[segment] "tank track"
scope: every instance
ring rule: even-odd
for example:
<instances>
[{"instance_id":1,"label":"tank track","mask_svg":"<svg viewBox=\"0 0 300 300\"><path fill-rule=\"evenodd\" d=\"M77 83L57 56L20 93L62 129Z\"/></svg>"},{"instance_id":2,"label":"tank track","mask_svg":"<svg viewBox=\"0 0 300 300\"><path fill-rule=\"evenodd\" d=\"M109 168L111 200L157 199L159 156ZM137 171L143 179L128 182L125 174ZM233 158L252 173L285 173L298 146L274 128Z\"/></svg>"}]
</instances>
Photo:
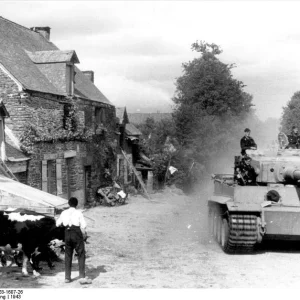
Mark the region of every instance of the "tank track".
<instances>
[{"instance_id":1,"label":"tank track","mask_svg":"<svg viewBox=\"0 0 300 300\"><path fill-rule=\"evenodd\" d=\"M257 242L257 216L253 215L245 214L230 214L228 218L228 223L229 227L228 238L227 242L223 245L223 250L227 253L246 253L253 252L254 247Z\"/></svg>"},{"instance_id":2,"label":"tank track","mask_svg":"<svg viewBox=\"0 0 300 300\"><path fill-rule=\"evenodd\" d=\"M219 211L220 210L215 208L210 211L211 231L216 240L220 245L224 252L229 254L242 253L249 253L253 252L254 248L257 243L258 239L258 221L256 215L248 214L230 214L229 212L223 213Z\"/></svg>"}]
</instances>

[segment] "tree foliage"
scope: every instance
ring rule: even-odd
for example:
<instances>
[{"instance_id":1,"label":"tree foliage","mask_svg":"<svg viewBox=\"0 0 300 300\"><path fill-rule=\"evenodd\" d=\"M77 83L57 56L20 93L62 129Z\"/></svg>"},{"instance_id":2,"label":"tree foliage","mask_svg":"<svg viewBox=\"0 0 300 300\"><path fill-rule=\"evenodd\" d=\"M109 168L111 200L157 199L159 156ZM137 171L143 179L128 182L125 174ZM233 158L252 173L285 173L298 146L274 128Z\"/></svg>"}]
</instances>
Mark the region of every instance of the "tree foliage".
<instances>
[{"instance_id":1,"label":"tree foliage","mask_svg":"<svg viewBox=\"0 0 300 300\"><path fill-rule=\"evenodd\" d=\"M192 50L199 52L201 56L187 63L183 63L183 75L176 80L176 91L173 100L176 105L173 115L176 129L176 137L182 146L195 161L208 167L211 159L232 150L233 145L239 146L235 136L241 136L245 118L253 113L252 96L244 91L245 86L242 81L233 78L231 70L236 66L233 64L226 64L220 61L217 56L223 52L217 44L209 44L201 41L192 44Z\"/></svg>"},{"instance_id":2,"label":"tree foliage","mask_svg":"<svg viewBox=\"0 0 300 300\"><path fill-rule=\"evenodd\" d=\"M194 161L191 157L188 156L186 151L178 142L176 135L176 129L174 119L166 119L156 122L155 122L153 118L148 118L144 123L137 126L143 134L139 144L141 152L145 153L152 161L153 172L156 182L158 188L164 185L165 182L167 185L175 184L179 187L187 191L195 177L194 171L203 168L202 164L195 166ZM179 170L172 175L167 170L169 165L175 167ZM193 167L193 171L191 172L191 167Z\"/></svg>"},{"instance_id":3,"label":"tree foliage","mask_svg":"<svg viewBox=\"0 0 300 300\"><path fill-rule=\"evenodd\" d=\"M281 119L281 123L282 129L285 133L289 133L294 125L299 127L300 129L300 91L296 91L290 100L284 108L283 106L283 111Z\"/></svg>"},{"instance_id":4,"label":"tree foliage","mask_svg":"<svg viewBox=\"0 0 300 300\"><path fill-rule=\"evenodd\" d=\"M191 106L198 111L204 111L209 115L213 115L218 116L226 113L230 113L234 115L238 115L249 112L252 105L252 97L243 91L244 83L233 78L231 70L235 65L222 63L216 56L223 52L218 45L201 42L197 42L192 45L193 50L201 53L201 57L196 58L192 61L187 63L183 63L183 75L177 79L175 96L173 100L178 106L177 111L186 106Z\"/></svg>"}]
</instances>

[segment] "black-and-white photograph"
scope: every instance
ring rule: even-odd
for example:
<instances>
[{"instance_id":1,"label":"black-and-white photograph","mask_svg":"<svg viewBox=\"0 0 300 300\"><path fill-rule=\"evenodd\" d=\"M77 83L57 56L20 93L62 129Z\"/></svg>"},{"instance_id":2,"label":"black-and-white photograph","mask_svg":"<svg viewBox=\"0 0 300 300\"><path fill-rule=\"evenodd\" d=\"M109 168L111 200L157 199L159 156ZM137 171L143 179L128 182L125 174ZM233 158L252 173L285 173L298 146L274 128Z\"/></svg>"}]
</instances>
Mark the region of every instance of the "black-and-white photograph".
<instances>
[{"instance_id":1,"label":"black-and-white photograph","mask_svg":"<svg viewBox=\"0 0 300 300\"><path fill-rule=\"evenodd\" d=\"M44 290L73 290L71 296L76 300L79 292L100 289L160 290L189 289L202 290L276 288L299 288L300 278L300 66L298 60L300 50L299 1L0 1L0 299L26 299L26 290Z\"/></svg>"}]
</instances>

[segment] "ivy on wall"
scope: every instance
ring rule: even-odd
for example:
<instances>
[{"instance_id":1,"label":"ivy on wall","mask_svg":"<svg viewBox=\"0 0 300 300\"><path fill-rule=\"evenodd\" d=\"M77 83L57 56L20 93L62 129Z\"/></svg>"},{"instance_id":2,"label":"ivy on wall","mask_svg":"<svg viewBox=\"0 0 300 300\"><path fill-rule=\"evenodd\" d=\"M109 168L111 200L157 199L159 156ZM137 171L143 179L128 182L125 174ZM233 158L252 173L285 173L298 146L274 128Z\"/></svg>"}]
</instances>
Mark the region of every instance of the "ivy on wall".
<instances>
[{"instance_id":1,"label":"ivy on wall","mask_svg":"<svg viewBox=\"0 0 300 300\"><path fill-rule=\"evenodd\" d=\"M34 145L40 142L44 142L53 143L58 142L79 141L86 142L91 141L94 134L93 129L84 127L80 128L78 127L79 121L78 108L74 101L64 105L63 116L63 121L61 111L51 109L37 108L31 120L25 124L23 132L20 136L21 148L26 154L34 154Z\"/></svg>"},{"instance_id":2,"label":"ivy on wall","mask_svg":"<svg viewBox=\"0 0 300 300\"><path fill-rule=\"evenodd\" d=\"M108 129L104 126L102 124L97 126L96 133L94 130L93 126L88 128L81 125L79 116L80 110L75 101L71 100L70 103L64 105L63 111L59 110L40 108L36 109L31 120L25 124L24 130L20 136L21 148L26 154L34 154L36 150L35 145L42 142L47 143L65 142L74 141L87 142L89 145L89 151L93 156L93 162L97 170L107 168L111 170L116 159L117 145L115 142L110 141Z\"/></svg>"},{"instance_id":3,"label":"ivy on wall","mask_svg":"<svg viewBox=\"0 0 300 300\"><path fill-rule=\"evenodd\" d=\"M91 149L91 151L93 154L94 159L94 163L97 169L102 169L107 168L111 170L112 172L112 168L114 161L115 163L117 152L117 144L108 140L106 132L102 132L102 134L97 134L92 137L92 141L90 145Z\"/></svg>"}]
</instances>

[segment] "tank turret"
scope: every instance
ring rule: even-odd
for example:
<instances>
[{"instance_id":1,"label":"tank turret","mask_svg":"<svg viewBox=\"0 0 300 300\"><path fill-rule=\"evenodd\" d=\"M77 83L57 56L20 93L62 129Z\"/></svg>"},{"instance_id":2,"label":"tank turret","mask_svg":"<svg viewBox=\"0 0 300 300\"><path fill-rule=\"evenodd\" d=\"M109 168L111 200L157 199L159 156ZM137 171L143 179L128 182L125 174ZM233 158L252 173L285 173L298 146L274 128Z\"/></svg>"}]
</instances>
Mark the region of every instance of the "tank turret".
<instances>
[{"instance_id":1,"label":"tank turret","mask_svg":"<svg viewBox=\"0 0 300 300\"><path fill-rule=\"evenodd\" d=\"M261 184L276 183L283 183L296 184L300 179L300 149L286 149L284 150L279 150L276 152L267 151L247 150L247 154L252 158L251 164L254 168L257 174L257 183Z\"/></svg>"}]
</instances>

